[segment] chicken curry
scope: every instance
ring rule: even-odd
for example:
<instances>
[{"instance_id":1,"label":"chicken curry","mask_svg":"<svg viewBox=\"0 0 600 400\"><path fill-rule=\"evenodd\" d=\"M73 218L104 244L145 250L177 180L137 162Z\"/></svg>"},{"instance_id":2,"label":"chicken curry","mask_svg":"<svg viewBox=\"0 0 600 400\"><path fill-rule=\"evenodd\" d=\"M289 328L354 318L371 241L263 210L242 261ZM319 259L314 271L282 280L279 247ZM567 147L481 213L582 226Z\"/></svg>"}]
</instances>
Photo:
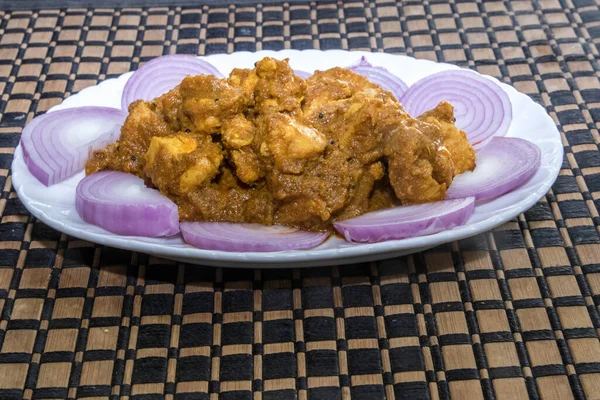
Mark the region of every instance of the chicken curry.
<instances>
[{"instance_id":1,"label":"chicken curry","mask_svg":"<svg viewBox=\"0 0 600 400\"><path fill-rule=\"evenodd\" d=\"M284 225L314 231L331 230L332 222L358 216L367 212L403 204L423 203L444 199L446 191L457 174L475 169L475 155L463 132L454 125L453 107L446 101L417 118L408 115L392 94L348 69L335 68L319 72L305 80L295 75L286 61L264 58L251 69L234 69L226 80L207 75L188 76L175 88L152 101L137 101L131 104L118 141L95 153L85 166L88 174L107 169L132 173L144 179L148 186L156 188L179 206L180 221L221 221Z\"/></svg>"}]
</instances>

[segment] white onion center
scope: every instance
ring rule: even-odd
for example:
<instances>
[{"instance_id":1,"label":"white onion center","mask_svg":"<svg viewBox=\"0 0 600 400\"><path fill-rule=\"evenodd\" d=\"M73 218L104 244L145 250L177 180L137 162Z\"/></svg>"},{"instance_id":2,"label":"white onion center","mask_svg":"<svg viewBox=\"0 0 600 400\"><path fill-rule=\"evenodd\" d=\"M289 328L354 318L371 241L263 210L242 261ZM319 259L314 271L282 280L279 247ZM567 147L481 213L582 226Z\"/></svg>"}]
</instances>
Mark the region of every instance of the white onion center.
<instances>
[{"instance_id":1,"label":"white onion center","mask_svg":"<svg viewBox=\"0 0 600 400\"><path fill-rule=\"evenodd\" d=\"M142 192L142 190L139 186L135 185L128 185L128 186L122 189L121 194L124 198L131 198L139 196Z\"/></svg>"},{"instance_id":2,"label":"white onion center","mask_svg":"<svg viewBox=\"0 0 600 400\"><path fill-rule=\"evenodd\" d=\"M494 176L497 170L504 168L503 161L498 154L491 154L486 157L476 157L476 163L477 175L486 176ZM453 182L469 181L476 174L471 171L467 171L459 175L454 178Z\"/></svg>"},{"instance_id":3,"label":"white onion center","mask_svg":"<svg viewBox=\"0 0 600 400\"><path fill-rule=\"evenodd\" d=\"M260 234L266 234L264 233L273 234L293 234L298 233L298 229L277 225L267 226L251 223L243 223L239 224L246 229L254 231Z\"/></svg>"},{"instance_id":4,"label":"white onion center","mask_svg":"<svg viewBox=\"0 0 600 400\"><path fill-rule=\"evenodd\" d=\"M119 124L102 117L92 117L88 116L86 119L79 120L67 125L67 129L61 132L61 139L65 147L79 148L93 142L106 133L112 131L119 129Z\"/></svg>"}]
</instances>

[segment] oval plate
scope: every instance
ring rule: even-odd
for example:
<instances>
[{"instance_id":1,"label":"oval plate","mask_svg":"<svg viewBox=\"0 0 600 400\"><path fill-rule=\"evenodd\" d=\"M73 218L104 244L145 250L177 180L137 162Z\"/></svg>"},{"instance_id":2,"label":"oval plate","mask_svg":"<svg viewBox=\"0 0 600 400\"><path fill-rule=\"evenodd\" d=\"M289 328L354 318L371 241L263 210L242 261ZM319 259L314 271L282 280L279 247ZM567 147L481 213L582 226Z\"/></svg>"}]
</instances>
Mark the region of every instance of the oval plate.
<instances>
[{"instance_id":1,"label":"oval plate","mask_svg":"<svg viewBox=\"0 0 600 400\"><path fill-rule=\"evenodd\" d=\"M558 175L563 159L563 148L560 135L553 121L542 107L506 84L500 84L512 101L513 120L506 136L524 138L538 145L542 151L541 167L527 183L504 196L477 204L473 215L464 226L432 235L370 244L349 243L338 237L332 237L323 244L310 250L266 253L213 251L197 249L185 244L180 235L168 238L125 237L113 234L83 221L75 210L75 191L77 183L85 176L83 171L65 181L47 188L30 174L24 162L20 145L16 148L12 168L12 179L19 198L33 215L51 227L72 236L104 245L141 252L195 264L230 267L298 267L352 263L393 257L412 253L444 243L466 238L489 230L514 218L534 205L549 189ZM426 76L439 71L459 68L452 65L381 53L309 50L305 51L286 50L281 52L263 51L253 53L243 52L226 55L212 55L204 58L226 75L234 68L252 68L255 62L266 56L282 59L287 58L293 68L306 71L322 70L338 66L348 66L364 55L374 66L383 66L401 78L409 85ZM122 90L132 71L114 79L109 79L68 98L48 111L81 106L105 106L119 108Z\"/></svg>"}]
</instances>

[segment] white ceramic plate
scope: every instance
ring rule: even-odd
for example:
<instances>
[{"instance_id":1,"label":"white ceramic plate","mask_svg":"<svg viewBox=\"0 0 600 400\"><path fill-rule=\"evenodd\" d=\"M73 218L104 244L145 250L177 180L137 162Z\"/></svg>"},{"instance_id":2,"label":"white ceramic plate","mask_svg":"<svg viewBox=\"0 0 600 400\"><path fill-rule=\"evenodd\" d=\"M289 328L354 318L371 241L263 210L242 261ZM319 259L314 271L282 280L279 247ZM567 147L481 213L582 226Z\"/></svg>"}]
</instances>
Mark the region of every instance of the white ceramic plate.
<instances>
[{"instance_id":1,"label":"white ceramic plate","mask_svg":"<svg viewBox=\"0 0 600 400\"><path fill-rule=\"evenodd\" d=\"M30 174L23 160L23 154L20 145L16 149L12 169L12 179L20 200L33 215L53 228L75 237L105 245L142 252L195 264L235 267L295 267L352 263L398 256L412 253L444 243L472 236L489 230L515 217L535 204L548 190L557 177L563 158L563 146L555 124L542 107L508 85L502 84L512 103L514 117L506 136L521 137L538 145L542 151L541 167L527 183L512 192L493 200L477 204L474 213L465 226L432 235L372 244L352 244L334 236L323 244L310 250L267 253L241 253L203 250L186 245L180 236L163 238L126 237L113 234L83 221L75 210L75 186L85 176L82 172L65 181L47 188ZM253 53L243 52L226 55L213 55L204 58L226 75L234 68L252 68L254 63L266 56L282 59L287 58L293 68L311 72L338 66L347 66L357 61L364 54L374 66L383 66L401 78L409 85L423 77L444 70L458 68L452 65L381 53L309 50L305 51L284 50L279 52L263 51ZM105 106L119 108L122 89L132 72L115 79L110 79L66 99L59 105L48 111L83 106Z\"/></svg>"}]
</instances>

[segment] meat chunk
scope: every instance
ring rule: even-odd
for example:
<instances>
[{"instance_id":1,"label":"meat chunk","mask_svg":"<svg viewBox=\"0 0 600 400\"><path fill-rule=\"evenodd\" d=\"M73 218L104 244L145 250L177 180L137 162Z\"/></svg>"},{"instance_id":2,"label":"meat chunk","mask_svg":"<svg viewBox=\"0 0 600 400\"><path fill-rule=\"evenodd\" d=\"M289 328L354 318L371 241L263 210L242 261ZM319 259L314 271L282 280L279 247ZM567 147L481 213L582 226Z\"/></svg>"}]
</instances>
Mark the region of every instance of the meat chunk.
<instances>
[{"instance_id":1,"label":"meat chunk","mask_svg":"<svg viewBox=\"0 0 600 400\"><path fill-rule=\"evenodd\" d=\"M181 196L207 184L218 174L223 157L222 151L219 146L211 141L199 139L188 135L180 134L172 137L153 137L145 157L145 164L144 173L162 193Z\"/></svg>"},{"instance_id":2,"label":"meat chunk","mask_svg":"<svg viewBox=\"0 0 600 400\"><path fill-rule=\"evenodd\" d=\"M259 124L263 141L260 146L260 154L265 158L272 158L274 168L285 173L301 173L309 160L313 159L324 151L327 142L324 134L315 129L306 122L282 113L270 113L259 120Z\"/></svg>"},{"instance_id":3,"label":"meat chunk","mask_svg":"<svg viewBox=\"0 0 600 400\"><path fill-rule=\"evenodd\" d=\"M449 103L444 101L434 108L418 117L418 119L436 126L443 144L450 153L454 169L454 176L467 171L472 171L475 167L475 152L467 140L465 132L457 128L454 124L455 119L453 106Z\"/></svg>"},{"instance_id":4,"label":"meat chunk","mask_svg":"<svg viewBox=\"0 0 600 400\"><path fill-rule=\"evenodd\" d=\"M350 183L349 168L339 154L331 153L326 159L316 163L303 174L286 174L279 171L274 171L266 177L267 185L274 199L279 203L275 210L274 221L279 224L297 227L308 230L325 230L329 228L332 218L336 212L342 209L348 200Z\"/></svg>"},{"instance_id":5,"label":"meat chunk","mask_svg":"<svg viewBox=\"0 0 600 400\"><path fill-rule=\"evenodd\" d=\"M135 101L129 107L129 114L121 130L121 135L118 142L110 145L104 149L96 151L86 165L86 173L90 174L106 169L128 172L143 177L144 157L152 138L170 135L172 131L165 120L163 114L157 111L155 106L151 102Z\"/></svg>"},{"instance_id":6,"label":"meat chunk","mask_svg":"<svg viewBox=\"0 0 600 400\"><path fill-rule=\"evenodd\" d=\"M273 202L269 192L263 184L250 187L241 186L233 171L222 167L219 175L212 183L189 193L182 208L180 205L180 219L187 221L217 221L263 223L269 225L273 224ZM181 213L183 207L185 213Z\"/></svg>"},{"instance_id":7,"label":"meat chunk","mask_svg":"<svg viewBox=\"0 0 600 400\"><path fill-rule=\"evenodd\" d=\"M245 184L253 184L264 176L264 172L262 163L255 150L258 145L253 145L256 132L254 125L241 114L239 114L223 124L221 131L223 147L229 152L229 160L233 167L238 178Z\"/></svg>"},{"instance_id":8,"label":"meat chunk","mask_svg":"<svg viewBox=\"0 0 600 400\"><path fill-rule=\"evenodd\" d=\"M306 82L302 79L295 75L293 71L286 62L282 62L271 58L265 58L256 63L255 71L259 78L255 87L255 107L259 113L268 112L295 112L300 111L301 103L306 91Z\"/></svg>"},{"instance_id":9,"label":"meat chunk","mask_svg":"<svg viewBox=\"0 0 600 400\"><path fill-rule=\"evenodd\" d=\"M258 82L259 78L255 70L245 69L234 69L231 73L227 80L228 84L233 87L238 88L242 90L244 95L244 102L252 106L254 103L254 94L257 82Z\"/></svg>"},{"instance_id":10,"label":"meat chunk","mask_svg":"<svg viewBox=\"0 0 600 400\"><path fill-rule=\"evenodd\" d=\"M255 131L254 124L245 118L243 114L239 114L224 123L221 130L222 140L224 147L228 149L241 149L242 147L250 145L254 139Z\"/></svg>"},{"instance_id":11,"label":"meat chunk","mask_svg":"<svg viewBox=\"0 0 600 400\"><path fill-rule=\"evenodd\" d=\"M217 144L210 142L206 142L187 155L186 160L185 168L179 179L179 190L184 195L191 192L200 187L207 185L219 172L221 163L223 159L223 155L221 149Z\"/></svg>"},{"instance_id":12,"label":"meat chunk","mask_svg":"<svg viewBox=\"0 0 600 400\"><path fill-rule=\"evenodd\" d=\"M424 123L415 120L408 115L390 93L369 82L366 78L341 68L335 68L322 73L317 73L308 80L309 88L305 105L305 112L317 128L335 138L336 144L363 165L368 165L383 158L388 162L389 183L393 188L398 199L405 204L418 203L443 199L446 191L452 180L453 168L448 152L441 144L441 125ZM375 180L371 181L367 191L365 178L361 178L360 183L356 180L353 185L362 187L363 192L369 193L375 184Z\"/></svg>"},{"instance_id":13,"label":"meat chunk","mask_svg":"<svg viewBox=\"0 0 600 400\"><path fill-rule=\"evenodd\" d=\"M425 123L414 120L410 120L389 135L385 150L385 155L388 161L388 177L397 197L404 204L421 203L440 200L444 198L447 188L451 185L453 174L453 167L449 152L437 141L432 140L425 132L428 128Z\"/></svg>"},{"instance_id":14,"label":"meat chunk","mask_svg":"<svg viewBox=\"0 0 600 400\"><path fill-rule=\"evenodd\" d=\"M245 110L248 100L242 88L231 86L224 80L209 75L200 75L191 77L186 77L179 86L182 99L182 107L181 118L183 122L183 127L189 130L205 134L217 134L224 122Z\"/></svg>"},{"instance_id":15,"label":"meat chunk","mask_svg":"<svg viewBox=\"0 0 600 400\"><path fill-rule=\"evenodd\" d=\"M303 109L307 113L312 113L320 107L339 100L349 99L357 93L362 92L370 97L378 97L384 100L388 99L393 100L393 95L374 84L364 77L346 69L337 67L324 71L318 71L312 76L307 79L307 83L308 87Z\"/></svg>"},{"instance_id":16,"label":"meat chunk","mask_svg":"<svg viewBox=\"0 0 600 400\"><path fill-rule=\"evenodd\" d=\"M236 175L240 181L248 185L253 184L265 176L263 164L258 155L250 148L245 148L240 150L234 150L230 153L229 160L233 165L235 170Z\"/></svg>"}]
</instances>

